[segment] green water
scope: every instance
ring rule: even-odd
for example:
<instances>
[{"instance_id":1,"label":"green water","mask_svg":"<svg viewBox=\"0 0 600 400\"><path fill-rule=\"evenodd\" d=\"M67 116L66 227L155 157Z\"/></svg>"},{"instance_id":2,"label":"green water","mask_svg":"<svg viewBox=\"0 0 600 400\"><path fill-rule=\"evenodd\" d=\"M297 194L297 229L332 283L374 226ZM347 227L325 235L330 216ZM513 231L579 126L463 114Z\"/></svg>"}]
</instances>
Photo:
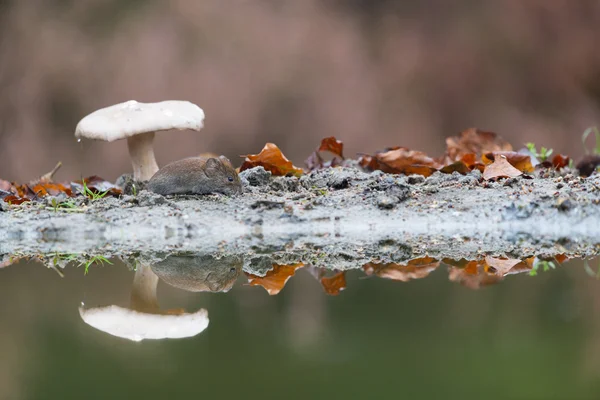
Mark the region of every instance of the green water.
<instances>
[{"instance_id":1,"label":"green water","mask_svg":"<svg viewBox=\"0 0 600 400\"><path fill-rule=\"evenodd\" d=\"M427 278L404 283L365 275L361 270L347 273L347 288L338 296L327 296L317 280L301 268L278 295L270 296L261 287L249 286L243 273L228 293L192 293L158 282L158 298L161 308L208 309L210 324L205 331L191 338L133 342L106 334L84 323L77 309L83 301L87 306L115 304L128 306L134 272L115 259L114 265L92 266L86 276L82 268L66 267L63 278L36 261L20 262L0 270L0 399L122 399L207 398L296 399L319 398L518 399L600 399L600 282L586 273L580 260L569 261L557 269L530 277L527 273L508 277L501 283L474 291L448 280L447 266L442 265Z\"/></svg>"}]
</instances>

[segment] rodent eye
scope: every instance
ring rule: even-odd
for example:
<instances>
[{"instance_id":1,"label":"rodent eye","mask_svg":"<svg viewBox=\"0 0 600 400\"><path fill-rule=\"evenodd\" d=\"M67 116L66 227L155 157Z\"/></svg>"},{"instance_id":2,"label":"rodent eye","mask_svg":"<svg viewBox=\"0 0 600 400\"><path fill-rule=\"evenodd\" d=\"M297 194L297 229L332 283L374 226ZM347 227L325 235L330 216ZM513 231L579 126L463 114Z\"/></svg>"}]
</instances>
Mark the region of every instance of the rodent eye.
<instances>
[{"instance_id":1,"label":"rodent eye","mask_svg":"<svg viewBox=\"0 0 600 400\"><path fill-rule=\"evenodd\" d=\"M233 180L233 177L229 176L228 179L229 182L233 182L234 178Z\"/></svg>"}]
</instances>

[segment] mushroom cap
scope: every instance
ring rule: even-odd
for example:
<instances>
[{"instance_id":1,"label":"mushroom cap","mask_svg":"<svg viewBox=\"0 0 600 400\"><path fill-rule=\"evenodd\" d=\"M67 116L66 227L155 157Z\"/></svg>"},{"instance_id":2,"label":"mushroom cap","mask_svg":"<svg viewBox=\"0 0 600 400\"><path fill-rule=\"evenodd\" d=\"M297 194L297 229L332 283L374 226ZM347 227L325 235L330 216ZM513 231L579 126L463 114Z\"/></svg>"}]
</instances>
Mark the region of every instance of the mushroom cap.
<instances>
[{"instance_id":1,"label":"mushroom cap","mask_svg":"<svg viewBox=\"0 0 600 400\"><path fill-rule=\"evenodd\" d=\"M203 128L204 113L202 109L190 102L173 100L154 103L141 103L134 100L133 100L100 109L86 116L78 123L75 133L75 138L83 138L108 141L109 142L134 136L138 134L174 129L182 130L187 129L198 131Z\"/></svg>"},{"instance_id":2,"label":"mushroom cap","mask_svg":"<svg viewBox=\"0 0 600 400\"><path fill-rule=\"evenodd\" d=\"M202 332L209 325L208 313L204 308L194 313L183 313L178 315L168 314L152 314L139 312L126 308L113 305L87 309L83 307L79 308L80 315L84 322L97 329L112 335L134 341L148 339L184 338L194 336Z\"/></svg>"}]
</instances>

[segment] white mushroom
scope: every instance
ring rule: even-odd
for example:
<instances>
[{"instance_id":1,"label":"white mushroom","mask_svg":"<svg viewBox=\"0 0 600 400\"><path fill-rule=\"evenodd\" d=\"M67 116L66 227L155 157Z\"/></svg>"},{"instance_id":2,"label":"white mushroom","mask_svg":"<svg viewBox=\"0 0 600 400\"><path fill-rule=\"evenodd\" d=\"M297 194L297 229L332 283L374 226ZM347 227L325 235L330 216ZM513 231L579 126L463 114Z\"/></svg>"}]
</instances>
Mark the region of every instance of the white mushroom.
<instances>
[{"instance_id":1,"label":"white mushroom","mask_svg":"<svg viewBox=\"0 0 600 400\"><path fill-rule=\"evenodd\" d=\"M132 286L131 299L131 308L126 308L113 305L86 309L83 305L79 308L80 315L83 321L94 328L115 336L135 341L148 339L182 338L195 336L203 331L209 325L208 313L204 308L194 313L186 313L182 310L171 310L163 311L159 309L156 293L158 278L148 266L138 266Z\"/></svg>"},{"instance_id":2,"label":"white mushroom","mask_svg":"<svg viewBox=\"0 0 600 400\"><path fill-rule=\"evenodd\" d=\"M158 170L153 151L153 140L156 131L175 129L180 130L188 129L198 131L203 128L204 112L196 105L186 101L166 101L155 103L140 103L133 100L100 109L84 117L77 125L75 135L78 139L83 138L108 141L109 142L126 138L134 172L134 181L148 181Z\"/></svg>"}]
</instances>

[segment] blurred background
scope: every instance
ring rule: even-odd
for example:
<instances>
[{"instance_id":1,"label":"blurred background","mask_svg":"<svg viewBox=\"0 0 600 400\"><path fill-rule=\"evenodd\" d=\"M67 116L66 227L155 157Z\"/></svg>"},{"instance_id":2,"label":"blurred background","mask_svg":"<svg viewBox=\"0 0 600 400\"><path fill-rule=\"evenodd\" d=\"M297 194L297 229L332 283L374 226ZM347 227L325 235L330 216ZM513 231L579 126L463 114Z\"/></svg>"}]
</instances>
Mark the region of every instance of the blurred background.
<instances>
[{"instance_id":1,"label":"blurred background","mask_svg":"<svg viewBox=\"0 0 600 400\"><path fill-rule=\"evenodd\" d=\"M79 119L99 108L132 99L149 102L171 99L190 100L203 108L207 115L204 132L158 133L155 148L159 164L208 151L226 154L238 166L240 154L257 153L267 141L274 142L299 166L323 137L333 135L345 142L347 155L400 145L425 151L435 157L444 151L444 138L472 126L500 133L517 148L529 140L577 158L583 153L581 132L600 121L600 53L597 46L600 35L600 3L596 0L506 0L502 1L388 0L176 0L165 2L150 0L0 0L0 178L24 182L50 170L60 159L64 165L56 179L70 179L95 174L111 180L130 169L125 143L84 142L77 144L72 134Z\"/></svg>"},{"instance_id":2,"label":"blurred background","mask_svg":"<svg viewBox=\"0 0 600 400\"><path fill-rule=\"evenodd\" d=\"M274 142L299 167L323 137L333 135L344 142L346 156L399 144L437 156L445 150L444 139L472 126L497 132L518 147L529 141L578 158L584 153L580 135L588 127L600 123L600 3L596 0L457 0L170 0L0 0L0 178L21 182L34 179L62 161L57 181L97 174L111 180L131 170L126 143L76 142L73 136L77 121L95 109L132 99L145 102L177 99L193 101L205 110L207 117L203 132L163 132L156 135L155 150L159 165L207 151L225 154L239 167L241 154L258 153L266 142ZM326 297L316 281L302 270L277 297L269 297L261 288L239 286L228 295L187 293L161 283L159 299L164 307L208 308L211 321L208 330L194 339L133 343L106 335L82 323L77 311L78 304L127 304L133 274L121 264L94 270L85 278L82 270L68 269L64 280L38 263L24 262L0 270L0 399L217 397L278 398L378 398L599 399L600 387L600 337L598 281L587 277L580 261L532 279L527 276L511 277L501 284L475 292L448 281L442 267L429 278L405 284L377 279L352 280L340 297Z\"/></svg>"}]
</instances>

